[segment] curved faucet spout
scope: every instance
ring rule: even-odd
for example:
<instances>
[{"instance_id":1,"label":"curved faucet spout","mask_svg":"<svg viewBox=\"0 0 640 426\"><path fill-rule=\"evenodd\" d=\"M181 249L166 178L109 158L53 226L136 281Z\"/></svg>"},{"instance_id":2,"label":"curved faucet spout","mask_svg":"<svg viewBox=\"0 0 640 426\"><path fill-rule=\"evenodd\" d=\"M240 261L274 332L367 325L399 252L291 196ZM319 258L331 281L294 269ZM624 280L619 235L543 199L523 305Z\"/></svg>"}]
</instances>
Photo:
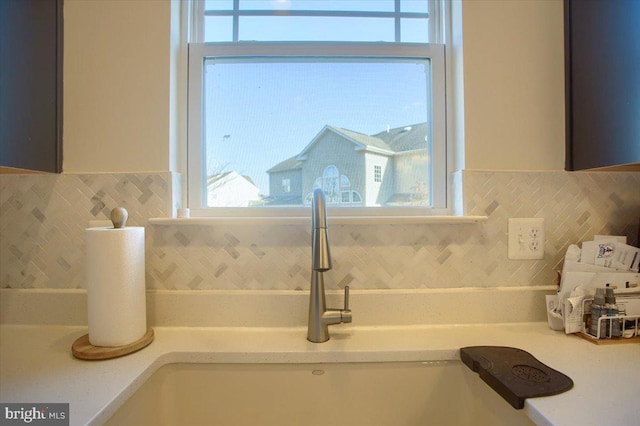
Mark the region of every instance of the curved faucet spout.
<instances>
[{"instance_id":1,"label":"curved faucet spout","mask_svg":"<svg viewBox=\"0 0 640 426\"><path fill-rule=\"evenodd\" d=\"M352 318L351 311L348 306L348 287L345 287L345 302L344 309L326 309L323 272L330 270L332 266L328 234L326 204L325 195L321 189L316 189L313 194L312 207L312 268L307 339L312 342L319 343L329 340L328 325L351 322Z\"/></svg>"},{"instance_id":2,"label":"curved faucet spout","mask_svg":"<svg viewBox=\"0 0 640 426\"><path fill-rule=\"evenodd\" d=\"M326 205L325 195L321 189L317 189L313 191L312 210L312 269L316 271L326 271L331 269L332 265L328 233Z\"/></svg>"}]
</instances>

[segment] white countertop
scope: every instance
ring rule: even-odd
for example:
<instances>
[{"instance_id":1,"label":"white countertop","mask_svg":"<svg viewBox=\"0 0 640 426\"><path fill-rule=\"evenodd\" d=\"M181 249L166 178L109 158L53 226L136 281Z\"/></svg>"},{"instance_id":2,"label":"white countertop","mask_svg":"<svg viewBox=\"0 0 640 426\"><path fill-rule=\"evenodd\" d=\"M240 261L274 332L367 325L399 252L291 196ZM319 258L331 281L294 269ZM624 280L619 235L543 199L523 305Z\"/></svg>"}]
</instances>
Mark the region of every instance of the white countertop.
<instances>
[{"instance_id":1,"label":"white countertop","mask_svg":"<svg viewBox=\"0 0 640 426\"><path fill-rule=\"evenodd\" d=\"M572 378L575 387L567 392L549 397L527 399L523 410L536 424L561 426L610 424L615 426L637 425L640 412L640 347L639 343L598 346L577 337L550 330L545 323L519 323L521 324L382 327L332 327L330 342L315 344L306 341L306 328L239 328L155 327L155 340L150 346L134 354L108 361L80 361L71 356L71 345L79 337L87 333L87 327L65 326L32 326L6 325L0 327L0 402L70 403L70 425L101 424L161 365L174 362L281 363L420 361L459 359L459 347L482 345L513 346L529 352L540 361Z\"/></svg>"}]
</instances>

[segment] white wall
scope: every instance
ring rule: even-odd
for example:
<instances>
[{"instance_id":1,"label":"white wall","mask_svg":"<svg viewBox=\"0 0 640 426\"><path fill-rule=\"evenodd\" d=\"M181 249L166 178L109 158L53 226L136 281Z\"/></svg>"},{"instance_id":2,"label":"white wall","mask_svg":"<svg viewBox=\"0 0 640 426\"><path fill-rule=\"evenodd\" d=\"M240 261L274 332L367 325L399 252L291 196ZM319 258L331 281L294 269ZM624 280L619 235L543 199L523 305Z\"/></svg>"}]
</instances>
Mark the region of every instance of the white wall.
<instances>
[{"instance_id":1,"label":"white wall","mask_svg":"<svg viewBox=\"0 0 640 426\"><path fill-rule=\"evenodd\" d=\"M175 47L177 16L180 10L175 1L123 0L65 0L64 87L64 148L63 168L65 172L179 171L176 144L179 113L170 106L175 105L178 67L170 63L178 57ZM564 160L563 7L561 0L466 0L462 4L464 103L464 149L456 168L503 170L563 170Z\"/></svg>"},{"instance_id":2,"label":"white wall","mask_svg":"<svg viewBox=\"0 0 640 426\"><path fill-rule=\"evenodd\" d=\"M170 171L171 112L170 47L172 2L165 1L128 0L64 0L64 49L63 172Z\"/></svg>"},{"instance_id":3,"label":"white wall","mask_svg":"<svg viewBox=\"0 0 640 426\"><path fill-rule=\"evenodd\" d=\"M464 90L465 169L483 170L562 170L564 166L564 69L563 2L559 0L522 0L514 1L492 0L474 0L462 2Z\"/></svg>"}]
</instances>

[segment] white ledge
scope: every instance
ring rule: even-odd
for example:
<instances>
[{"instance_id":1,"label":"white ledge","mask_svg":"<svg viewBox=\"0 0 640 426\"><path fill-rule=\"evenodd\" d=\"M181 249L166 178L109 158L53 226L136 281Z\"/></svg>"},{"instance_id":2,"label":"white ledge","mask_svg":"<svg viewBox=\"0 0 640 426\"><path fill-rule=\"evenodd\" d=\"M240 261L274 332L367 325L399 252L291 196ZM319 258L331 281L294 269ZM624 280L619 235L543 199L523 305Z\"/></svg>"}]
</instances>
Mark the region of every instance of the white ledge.
<instances>
[{"instance_id":1,"label":"white ledge","mask_svg":"<svg viewBox=\"0 0 640 426\"><path fill-rule=\"evenodd\" d=\"M556 292L556 286L523 286L508 287L475 287L404 289L351 289L350 302L354 317L353 324L360 326L402 326L428 324L477 324L535 322L546 321L545 296ZM150 326L193 327L305 327L308 319L309 290L159 290L149 289L146 294L147 306L147 321ZM0 324L31 325L87 325L87 300L86 289L0 289ZM335 307L343 305L343 290L326 291L327 306Z\"/></svg>"},{"instance_id":2,"label":"white ledge","mask_svg":"<svg viewBox=\"0 0 640 426\"><path fill-rule=\"evenodd\" d=\"M359 225L382 224L444 224L448 225L463 224L468 224L484 222L489 218L486 216L330 216L328 219L330 224L352 224ZM211 226L233 224L245 224L249 225L254 224L305 224L310 223L310 217L301 216L289 217L266 216L264 217L202 217L180 218L150 218L148 222L152 225L162 226L205 225Z\"/></svg>"}]
</instances>

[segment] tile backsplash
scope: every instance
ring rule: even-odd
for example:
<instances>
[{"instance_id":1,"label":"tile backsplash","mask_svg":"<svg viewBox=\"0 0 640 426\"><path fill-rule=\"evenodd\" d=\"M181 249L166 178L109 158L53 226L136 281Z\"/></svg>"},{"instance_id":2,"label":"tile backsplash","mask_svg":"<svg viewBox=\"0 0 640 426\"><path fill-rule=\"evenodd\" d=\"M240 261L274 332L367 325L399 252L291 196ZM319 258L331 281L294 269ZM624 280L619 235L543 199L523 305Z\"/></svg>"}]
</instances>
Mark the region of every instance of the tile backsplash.
<instances>
[{"instance_id":1,"label":"tile backsplash","mask_svg":"<svg viewBox=\"0 0 640 426\"><path fill-rule=\"evenodd\" d=\"M129 213L128 225L145 225L149 217L166 216L171 210L171 173L166 173L152 174L59 174L0 175L0 287L5 288L85 288L84 267L84 230L91 220L108 220L112 208L119 206L125 207Z\"/></svg>"},{"instance_id":2,"label":"tile backsplash","mask_svg":"<svg viewBox=\"0 0 640 426\"><path fill-rule=\"evenodd\" d=\"M461 171L453 179L462 188L461 207L466 215L488 215L487 222L461 225L427 224L331 225L330 234L335 268L326 274L325 283L328 289L349 285L356 289L386 289L543 286L551 284L568 245L592 238L596 234L627 235L631 244L636 245L640 212L640 172L535 172ZM129 211L129 224L146 226L146 285L151 289L291 290L308 288L310 272L310 231L307 225L155 226L148 224L147 218L172 216L179 176L169 172L156 173L116 174L0 175L0 288L84 288L84 230L90 220L108 219L112 207L123 206ZM507 256L507 220L511 217L544 217L546 238L544 259L535 261L508 261Z\"/></svg>"}]
</instances>

